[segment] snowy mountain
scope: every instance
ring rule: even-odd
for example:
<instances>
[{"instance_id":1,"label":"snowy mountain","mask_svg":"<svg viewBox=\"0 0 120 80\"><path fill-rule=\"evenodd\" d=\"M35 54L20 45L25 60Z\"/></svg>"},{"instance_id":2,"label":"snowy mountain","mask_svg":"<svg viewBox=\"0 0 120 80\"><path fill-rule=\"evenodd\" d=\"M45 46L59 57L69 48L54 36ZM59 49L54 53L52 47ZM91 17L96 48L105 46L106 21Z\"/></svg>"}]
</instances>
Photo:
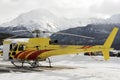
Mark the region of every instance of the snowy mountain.
<instances>
[{"instance_id":1,"label":"snowy mountain","mask_svg":"<svg viewBox=\"0 0 120 80\"><path fill-rule=\"evenodd\" d=\"M33 10L29 12L22 14L13 20L7 23L2 24L1 26L6 27L10 26L13 27L17 26L21 26L21 25L26 27L27 29L32 30L36 29L45 30L53 31L57 31L70 28L71 27L80 25L78 23L72 20L70 20L66 18L62 18L58 17L51 12L47 10L43 9L39 9L37 10ZM46 25L48 24L52 26L50 26Z\"/></svg>"},{"instance_id":2,"label":"snowy mountain","mask_svg":"<svg viewBox=\"0 0 120 80\"><path fill-rule=\"evenodd\" d=\"M61 35L57 34L53 34L51 37L52 41L55 42L53 41L57 40L58 44L65 44L80 45L103 45L108 36L114 27L117 26L120 28L120 24L89 24L89 25L81 27L72 28L65 30L64 30L60 32L75 34L80 35L87 36L95 38L96 39L90 39L82 38L71 36ZM116 37L112 46L112 47L116 49L120 49L120 36L119 38L120 34L120 31L119 31Z\"/></svg>"},{"instance_id":3,"label":"snowy mountain","mask_svg":"<svg viewBox=\"0 0 120 80\"><path fill-rule=\"evenodd\" d=\"M117 15L114 15L107 19L107 21L109 21L111 23L117 23L115 24L120 23L120 14L115 14Z\"/></svg>"},{"instance_id":4,"label":"snowy mountain","mask_svg":"<svg viewBox=\"0 0 120 80\"><path fill-rule=\"evenodd\" d=\"M91 24L119 24L120 22L120 14L114 14L116 15L112 15L111 17L105 19L95 18L90 18L86 20L86 23Z\"/></svg>"},{"instance_id":5,"label":"snowy mountain","mask_svg":"<svg viewBox=\"0 0 120 80\"><path fill-rule=\"evenodd\" d=\"M51 12L49 11L51 10L41 9L37 9L26 13L24 13L20 15L13 20L9 22L1 24L0 26L3 27L16 27L23 26L32 31L36 29L44 30L53 31L55 32L58 31L67 29L79 26L83 26L83 25L85 26L89 24L118 24L120 20L120 14L114 15L109 18L105 19L95 18L91 18L87 19L81 18L68 19L64 17L59 17L59 16L54 14ZM52 26L48 26L48 24L50 25Z\"/></svg>"}]
</instances>

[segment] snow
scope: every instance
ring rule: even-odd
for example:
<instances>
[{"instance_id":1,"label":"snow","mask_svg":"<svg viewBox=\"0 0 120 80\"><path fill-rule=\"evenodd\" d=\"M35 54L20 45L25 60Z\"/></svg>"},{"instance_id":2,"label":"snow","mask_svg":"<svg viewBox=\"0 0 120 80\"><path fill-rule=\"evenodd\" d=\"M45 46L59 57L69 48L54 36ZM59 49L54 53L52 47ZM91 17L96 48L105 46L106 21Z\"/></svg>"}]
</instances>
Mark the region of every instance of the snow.
<instances>
[{"instance_id":1,"label":"snow","mask_svg":"<svg viewBox=\"0 0 120 80\"><path fill-rule=\"evenodd\" d=\"M51 12L51 11L44 9L35 9L37 10L33 10L26 13L24 13L20 15L11 21L6 23L1 24L0 26L6 27L10 26L12 27L19 26L23 25L24 26L30 30L32 31L36 29L45 30L53 31L55 32L61 30L67 29L73 27L75 27L79 25L79 23L73 20L68 19L63 17L58 17ZM48 24L52 25L50 26L46 25Z\"/></svg>"},{"instance_id":2,"label":"snow","mask_svg":"<svg viewBox=\"0 0 120 80\"><path fill-rule=\"evenodd\" d=\"M38 72L13 72L13 71L6 73L0 73L0 80L27 80L25 79L30 80L35 80L33 79L38 80L119 80L120 78L119 73L120 75L120 58L114 57L110 57L112 58L108 61L103 61L103 57L99 56L94 56L94 58L98 59L97 61L94 59L88 56L78 55L66 55L62 56L59 56L51 57L53 67L54 66L56 66L62 69L42 69L42 71ZM10 64L9 62L4 61L0 61L1 65L9 63L10 66ZM42 64L45 65L47 64Z\"/></svg>"},{"instance_id":3,"label":"snow","mask_svg":"<svg viewBox=\"0 0 120 80\"><path fill-rule=\"evenodd\" d=\"M109 52L114 52L112 53L116 54L120 53L120 50L112 50Z\"/></svg>"},{"instance_id":4,"label":"snow","mask_svg":"<svg viewBox=\"0 0 120 80\"><path fill-rule=\"evenodd\" d=\"M99 18L78 18L80 17L76 18L71 18L61 17L57 15L56 15L52 12L49 10L44 9L40 8L41 9L36 9L28 12L26 13L21 14L14 19L9 22L4 23L0 25L2 27L14 27L18 26L16 27L22 26L26 27L28 30L32 31L38 29L47 31L51 31L56 32L58 31L67 29L72 28L79 26L80 28L80 26L83 27L89 24L112 24L119 23L120 19L119 16L120 18L120 14L114 15L110 17L105 19ZM50 26L46 25L48 24L52 25Z\"/></svg>"}]
</instances>

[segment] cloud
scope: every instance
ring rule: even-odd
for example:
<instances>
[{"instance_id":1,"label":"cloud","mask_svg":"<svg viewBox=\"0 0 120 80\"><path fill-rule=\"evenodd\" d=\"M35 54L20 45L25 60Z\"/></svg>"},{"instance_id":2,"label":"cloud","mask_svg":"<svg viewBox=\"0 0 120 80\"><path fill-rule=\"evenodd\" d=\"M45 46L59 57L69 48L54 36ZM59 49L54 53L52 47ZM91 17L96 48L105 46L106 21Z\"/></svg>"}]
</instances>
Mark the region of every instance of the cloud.
<instances>
[{"instance_id":1,"label":"cloud","mask_svg":"<svg viewBox=\"0 0 120 80\"><path fill-rule=\"evenodd\" d=\"M37 2L33 2L32 0L27 1L29 0L1 0L0 3L0 23L1 23L11 20L22 13L24 13L30 11L30 10L38 8L39 7L35 5L37 5Z\"/></svg>"},{"instance_id":2,"label":"cloud","mask_svg":"<svg viewBox=\"0 0 120 80\"><path fill-rule=\"evenodd\" d=\"M0 23L5 22L11 20L22 13L28 12L29 11L35 9L41 8L49 10L58 16L61 17L73 18L84 17L88 18L91 17L99 17L103 16L104 17L109 15L119 13L120 11L120 7L119 9L120 5L119 6L120 2L119 0L118 0L0 0Z\"/></svg>"},{"instance_id":3,"label":"cloud","mask_svg":"<svg viewBox=\"0 0 120 80\"><path fill-rule=\"evenodd\" d=\"M100 5L96 5L96 4L91 6L91 11L94 12L95 15L95 13L98 14L111 15L120 13L120 0L104 0Z\"/></svg>"}]
</instances>

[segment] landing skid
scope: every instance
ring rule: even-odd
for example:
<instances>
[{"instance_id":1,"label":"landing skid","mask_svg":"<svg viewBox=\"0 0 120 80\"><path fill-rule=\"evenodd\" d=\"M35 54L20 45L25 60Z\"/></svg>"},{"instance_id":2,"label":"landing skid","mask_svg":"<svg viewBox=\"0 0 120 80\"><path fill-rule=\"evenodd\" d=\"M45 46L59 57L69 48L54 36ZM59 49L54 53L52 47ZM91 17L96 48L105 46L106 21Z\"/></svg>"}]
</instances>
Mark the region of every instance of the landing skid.
<instances>
[{"instance_id":1,"label":"landing skid","mask_svg":"<svg viewBox=\"0 0 120 80\"><path fill-rule=\"evenodd\" d=\"M11 61L12 64L16 67L24 67L24 60L23 60L19 62L17 61Z\"/></svg>"},{"instance_id":2,"label":"landing skid","mask_svg":"<svg viewBox=\"0 0 120 80\"><path fill-rule=\"evenodd\" d=\"M28 63L31 67L32 68L34 68L42 66L39 62L41 61L36 60L24 61L26 60L21 60L17 61L13 60L10 62L16 67L20 67L21 68L25 67L24 64L24 63ZM48 68L52 68L51 62L50 58L45 59L48 60L49 64Z\"/></svg>"},{"instance_id":3,"label":"landing skid","mask_svg":"<svg viewBox=\"0 0 120 80\"><path fill-rule=\"evenodd\" d=\"M27 61L28 65L29 63L31 67L36 68L34 67L39 67L40 66L39 61L35 60L33 61Z\"/></svg>"},{"instance_id":4,"label":"landing skid","mask_svg":"<svg viewBox=\"0 0 120 80\"><path fill-rule=\"evenodd\" d=\"M49 62L49 67L52 68L51 62L50 58L47 58Z\"/></svg>"}]
</instances>

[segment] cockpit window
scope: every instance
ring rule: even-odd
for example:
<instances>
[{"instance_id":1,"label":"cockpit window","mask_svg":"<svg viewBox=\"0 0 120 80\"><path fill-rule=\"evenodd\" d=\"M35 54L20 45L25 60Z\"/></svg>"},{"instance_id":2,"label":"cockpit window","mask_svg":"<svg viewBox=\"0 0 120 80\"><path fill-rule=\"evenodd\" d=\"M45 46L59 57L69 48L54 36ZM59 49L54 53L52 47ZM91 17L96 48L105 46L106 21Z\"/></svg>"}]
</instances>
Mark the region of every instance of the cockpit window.
<instances>
[{"instance_id":1,"label":"cockpit window","mask_svg":"<svg viewBox=\"0 0 120 80\"><path fill-rule=\"evenodd\" d=\"M18 44L16 44L13 49L13 51L16 51L18 46Z\"/></svg>"},{"instance_id":2,"label":"cockpit window","mask_svg":"<svg viewBox=\"0 0 120 80\"><path fill-rule=\"evenodd\" d=\"M12 47L13 48L11 43L10 46L10 51L12 51Z\"/></svg>"},{"instance_id":3,"label":"cockpit window","mask_svg":"<svg viewBox=\"0 0 120 80\"><path fill-rule=\"evenodd\" d=\"M10 43L10 51L13 51L11 50L16 51L17 47L17 44L16 43L12 43L11 45Z\"/></svg>"},{"instance_id":4,"label":"cockpit window","mask_svg":"<svg viewBox=\"0 0 120 80\"><path fill-rule=\"evenodd\" d=\"M18 50L21 51L23 51L25 46L23 44L19 45L19 46Z\"/></svg>"}]
</instances>

